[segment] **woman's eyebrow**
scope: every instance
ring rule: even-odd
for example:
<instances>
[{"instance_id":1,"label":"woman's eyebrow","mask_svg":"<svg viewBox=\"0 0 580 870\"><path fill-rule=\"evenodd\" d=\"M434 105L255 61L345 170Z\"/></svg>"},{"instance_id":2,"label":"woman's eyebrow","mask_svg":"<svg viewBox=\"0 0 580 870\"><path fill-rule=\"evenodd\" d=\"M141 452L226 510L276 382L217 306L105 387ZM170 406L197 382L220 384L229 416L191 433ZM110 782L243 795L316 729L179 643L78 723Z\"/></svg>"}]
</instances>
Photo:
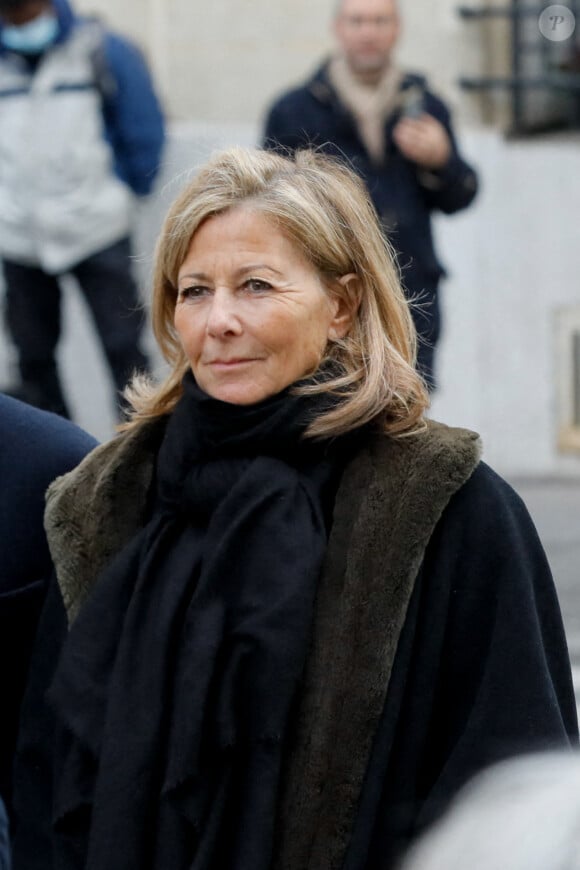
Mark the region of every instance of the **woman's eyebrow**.
<instances>
[{"instance_id":1,"label":"woman's eyebrow","mask_svg":"<svg viewBox=\"0 0 580 870\"><path fill-rule=\"evenodd\" d=\"M256 270L267 270L281 277L283 273L276 269L272 266L268 264L264 263L255 263L243 267L238 270L237 274L241 276L252 272Z\"/></svg>"},{"instance_id":2,"label":"woman's eyebrow","mask_svg":"<svg viewBox=\"0 0 580 870\"><path fill-rule=\"evenodd\" d=\"M187 279L200 280L205 281L209 280L209 276L202 272L189 272L184 274L179 275L178 280L180 281L187 278Z\"/></svg>"},{"instance_id":3,"label":"woman's eyebrow","mask_svg":"<svg viewBox=\"0 0 580 870\"><path fill-rule=\"evenodd\" d=\"M235 272L236 276L240 277L257 270L267 270L281 277L283 276L283 273L268 264L262 263L256 263L241 267ZM210 276L203 272L188 272L179 276L179 281L186 279L205 281L209 281L211 280Z\"/></svg>"}]
</instances>

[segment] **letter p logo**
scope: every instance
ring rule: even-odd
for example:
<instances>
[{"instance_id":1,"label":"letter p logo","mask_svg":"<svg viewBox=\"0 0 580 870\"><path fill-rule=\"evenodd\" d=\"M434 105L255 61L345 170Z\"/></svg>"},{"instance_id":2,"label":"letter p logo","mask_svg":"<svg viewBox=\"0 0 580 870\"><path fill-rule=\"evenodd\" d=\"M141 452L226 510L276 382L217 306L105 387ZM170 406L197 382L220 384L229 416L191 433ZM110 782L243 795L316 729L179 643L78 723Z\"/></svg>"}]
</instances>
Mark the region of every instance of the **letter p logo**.
<instances>
[{"instance_id":1,"label":"letter p logo","mask_svg":"<svg viewBox=\"0 0 580 870\"><path fill-rule=\"evenodd\" d=\"M575 16L571 9L566 6L560 5L552 5L545 8L539 17L539 29L542 35L547 39L554 42L564 41L570 38L575 31L576 23Z\"/></svg>"}]
</instances>

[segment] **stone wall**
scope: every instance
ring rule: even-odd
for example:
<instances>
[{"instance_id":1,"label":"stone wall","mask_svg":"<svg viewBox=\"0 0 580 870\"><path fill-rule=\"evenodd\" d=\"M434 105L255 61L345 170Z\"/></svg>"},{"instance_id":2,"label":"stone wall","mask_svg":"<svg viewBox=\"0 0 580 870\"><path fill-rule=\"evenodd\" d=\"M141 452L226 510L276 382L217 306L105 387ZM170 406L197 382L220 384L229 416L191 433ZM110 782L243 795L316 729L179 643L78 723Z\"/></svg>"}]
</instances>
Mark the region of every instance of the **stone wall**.
<instances>
[{"instance_id":1,"label":"stone wall","mask_svg":"<svg viewBox=\"0 0 580 870\"><path fill-rule=\"evenodd\" d=\"M217 0L205 3L174 0L75 0L80 10L102 14L110 24L139 41L149 56L171 118L227 122L258 122L271 99L283 89L307 76L331 47L329 28L335 0ZM399 51L401 63L428 73L434 85L450 102L458 117L469 123L478 123L483 117L480 98L463 95L456 86L460 74L480 74L489 63L489 45L493 44L493 65L502 62L505 40L500 27L491 43L486 28L463 22L456 13L457 0L400 0L405 25Z\"/></svg>"}]
</instances>

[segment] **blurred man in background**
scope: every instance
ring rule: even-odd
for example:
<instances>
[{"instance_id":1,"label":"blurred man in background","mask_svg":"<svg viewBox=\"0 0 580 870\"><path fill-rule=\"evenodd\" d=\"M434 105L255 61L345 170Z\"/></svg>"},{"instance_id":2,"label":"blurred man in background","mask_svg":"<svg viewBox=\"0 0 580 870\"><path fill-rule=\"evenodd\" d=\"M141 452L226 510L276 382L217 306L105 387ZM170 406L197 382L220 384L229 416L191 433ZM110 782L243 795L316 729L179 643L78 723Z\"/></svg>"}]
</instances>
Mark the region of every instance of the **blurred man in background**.
<instances>
[{"instance_id":1,"label":"blurred man in background","mask_svg":"<svg viewBox=\"0 0 580 870\"><path fill-rule=\"evenodd\" d=\"M435 385L434 354L440 331L438 286L444 270L435 253L430 218L433 210L453 213L470 205L477 191L476 172L460 157L446 106L428 90L424 77L399 69L392 56L402 28L396 0L340 0L332 26L338 50L306 84L282 96L268 111L264 139L265 147L285 151L313 145L350 161L364 181L389 238L396 250L407 296L415 302L413 312L419 336L418 366L431 388Z\"/></svg>"},{"instance_id":2,"label":"blurred man in background","mask_svg":"<svg viewBox=\"0 0 580 870\"><path fill-rule=\"evenodd\" d=\"M17 351L21 383L17 393L33 405L70 416L57 369L56 352L61 326L59 276L70 272L77 279L91 312L117 391L122 389L133 369L146 369L149 364L140 344L143 321L136 285L131 274L130 243L133 197L149 194L158 170L164 138L163 118L144 59L134 45L104 29L98 20L77 18L66 0L0 0L0 247L6 290L6 324Z\"/></svg>"}]
</instances>

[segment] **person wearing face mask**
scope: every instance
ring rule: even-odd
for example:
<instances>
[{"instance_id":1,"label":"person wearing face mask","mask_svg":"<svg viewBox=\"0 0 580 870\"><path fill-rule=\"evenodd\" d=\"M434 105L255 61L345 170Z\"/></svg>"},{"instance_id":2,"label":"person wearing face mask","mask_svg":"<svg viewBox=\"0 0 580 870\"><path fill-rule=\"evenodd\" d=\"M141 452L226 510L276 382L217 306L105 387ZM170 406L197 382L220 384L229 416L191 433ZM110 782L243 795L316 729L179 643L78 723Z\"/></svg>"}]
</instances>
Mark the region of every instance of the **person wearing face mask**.
<instances>
[{"instance_id":1,"label":"person wearing face mask","mask_svg":"<svg viewBox=\"0 0 580 870\"><path fill-rule=\"evenodd\" d=\"M69 273L74 275L88 305L107 361L117 396L134 370L147 370L149 361L140 345L143 324L137 289L131 273L130 238L135 197L149 194L159 168L164 138L163 116L144 60L135 46L105 28L98 20L77 17L67 0L0 0L0 250L6 294L6 326L16 349L20 382L14 393L31 404L70 417L57 366L56 355L61 326L60 276Z\"/></svg>"},{"instance_id":2,"label":"person wearing face mask","mask_svg":"<svg viewBox=\"0 0 580 870\"><path fill-rule=\"evenodd\" d=\"M430 218L435 211L452 214L471 205L479 186L476 173L460 154L447 105L429 89L424 76L400 68L394 55L401 31L401 16L398 0L337 0L332 26L336 49L307 82L277 98L268 110L264 130L264 146L285 153L312 146L347 160L364 181L383 226L398 255L398 263L408 298L415 302L412 311L419 337L418 368L430 388L436 387L436 351L441 325L439 282L446 272L435 251Z\"/></svg>"}]
</instances>

